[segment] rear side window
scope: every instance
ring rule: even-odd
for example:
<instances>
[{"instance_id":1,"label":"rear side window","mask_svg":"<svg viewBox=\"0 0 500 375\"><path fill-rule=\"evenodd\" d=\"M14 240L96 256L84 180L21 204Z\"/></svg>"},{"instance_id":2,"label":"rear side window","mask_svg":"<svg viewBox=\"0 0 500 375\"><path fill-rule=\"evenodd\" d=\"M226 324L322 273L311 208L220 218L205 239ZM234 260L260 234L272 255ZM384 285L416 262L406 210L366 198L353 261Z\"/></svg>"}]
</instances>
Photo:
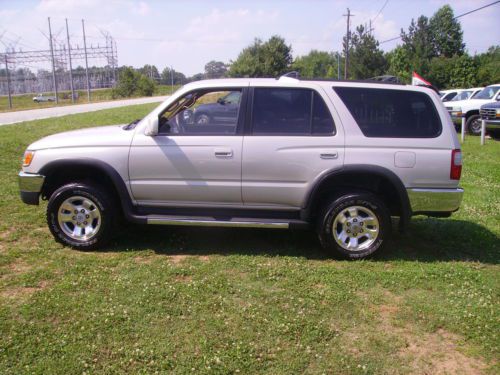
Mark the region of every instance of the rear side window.
<instances>
[{"instance_id":1,"label":"rear side window","mask_svg":"<svg viewBox=\"0 0 500 375\"><path fill-rule=\"evenodd\" d=\"M314 91L309 89L265 88L254 88L254 94L252 116L252 132L257 135L261 134L274 135L333 135L335 131L334 123L329 110L320 95Z\"/></svg>"},{"instance_id":2,"label":"rear side window","mask_svg":"<svg viewBox=\"0 0 500 375\"><path fill-rule=\"evenodd\" d=\"M335 91L345 104L356 121L362 132L367 137L419 138L433 138L440 135L442 127L438 113L430 97L424 93L412 91L368 88L342 87L334 87Z\"/></svg>"}]
</instances>

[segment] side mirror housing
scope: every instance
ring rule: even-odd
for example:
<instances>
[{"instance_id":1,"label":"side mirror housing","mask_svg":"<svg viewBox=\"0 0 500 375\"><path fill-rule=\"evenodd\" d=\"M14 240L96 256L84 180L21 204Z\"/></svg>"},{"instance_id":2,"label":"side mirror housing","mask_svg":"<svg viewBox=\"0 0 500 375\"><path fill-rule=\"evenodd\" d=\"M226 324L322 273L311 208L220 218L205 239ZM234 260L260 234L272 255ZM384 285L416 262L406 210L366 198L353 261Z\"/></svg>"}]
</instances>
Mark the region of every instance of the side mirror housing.
<instances>
[{"instance_id":1,"label":"side mirror housing","mask_svg":"<svg viewBox=\"0 0 500 375\"><path fill-rule=\"evenodd\" d=\"M144 134L148 136L154 136L158 134L159 120L158 116L149 116L146 120L146 125Z\"/></svg>"}]
</instances>

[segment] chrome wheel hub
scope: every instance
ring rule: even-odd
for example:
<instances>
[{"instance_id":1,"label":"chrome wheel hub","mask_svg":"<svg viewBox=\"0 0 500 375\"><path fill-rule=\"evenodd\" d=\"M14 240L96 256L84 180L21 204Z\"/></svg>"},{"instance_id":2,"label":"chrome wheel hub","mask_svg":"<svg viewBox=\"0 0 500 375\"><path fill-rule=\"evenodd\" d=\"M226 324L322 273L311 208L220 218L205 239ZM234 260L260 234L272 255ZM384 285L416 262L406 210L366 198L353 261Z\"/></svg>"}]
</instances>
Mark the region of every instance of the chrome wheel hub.
<instances>
[{"instance_id":1,"label":"chrome wheel hub","mask_svg":"<svg viewBox=\"0 0 500 375\"><path fill-rule=\"evenodd\" d=\"M332 227L332 233L338 245L347 250L352 251L361 251L369 247L375 242L378 237L379 231L379 222L374 212L367 208L362 206L351 206L338 213L334 220Z\"/></svg>"},{"instance_id":2,"label":"chrome wheel hub","mask_svg":"<svg viewBox=\"0 0 500 375\"><path fill-rule=\"evenodd\" d=\"M88 198L80 196L73 196L64 201L59 208L58 213L58 222L60 227L65 234L72 239L85 241L90 239L97 234L101 224L101 214L99 208L93 201Z\"/></svg>"}]
</instances>

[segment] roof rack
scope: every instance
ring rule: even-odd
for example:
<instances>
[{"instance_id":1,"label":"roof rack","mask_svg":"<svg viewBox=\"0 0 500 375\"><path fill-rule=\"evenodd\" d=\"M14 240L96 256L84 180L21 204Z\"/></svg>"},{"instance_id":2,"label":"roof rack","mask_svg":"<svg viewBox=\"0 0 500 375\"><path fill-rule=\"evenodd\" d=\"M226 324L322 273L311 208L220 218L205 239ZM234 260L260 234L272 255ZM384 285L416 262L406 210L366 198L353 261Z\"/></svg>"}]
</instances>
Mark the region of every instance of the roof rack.
<instances>
[{"instance_id":1,"label":"roof rack","mask_svg":"<svg viewBox=\"0 0 500 375\"><path fill-rule=\"evenodd\" d=\"M302 81L316 81L339 82L367 83L370 84L383 84L404 85L404 83L401 83L397 77L388 75L375 77L364 80L348 80L329 78L301 78L299 72L295 71L287 72L276 79L294 79Z\"/></svg>"}]
</instances>

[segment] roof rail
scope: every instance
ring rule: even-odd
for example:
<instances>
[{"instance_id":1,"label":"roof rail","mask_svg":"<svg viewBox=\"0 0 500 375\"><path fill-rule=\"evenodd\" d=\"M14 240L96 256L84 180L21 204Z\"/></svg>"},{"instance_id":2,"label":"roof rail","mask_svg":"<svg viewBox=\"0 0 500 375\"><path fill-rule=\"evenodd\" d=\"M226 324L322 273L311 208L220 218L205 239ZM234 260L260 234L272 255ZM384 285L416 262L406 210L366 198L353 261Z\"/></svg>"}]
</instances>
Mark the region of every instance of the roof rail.
<instances>
[{"instance_id":1,"label":"roof rail","mask_svg":"<svg viewBox=\"0 0 500 375\"><path fill-rule=\"evenodd\" d=\"M300 75L298 71L293 71L286 73L277 78L278 79L286 78L290 78L299 80L300 79Z\"/></svg>"}]
</instances>

